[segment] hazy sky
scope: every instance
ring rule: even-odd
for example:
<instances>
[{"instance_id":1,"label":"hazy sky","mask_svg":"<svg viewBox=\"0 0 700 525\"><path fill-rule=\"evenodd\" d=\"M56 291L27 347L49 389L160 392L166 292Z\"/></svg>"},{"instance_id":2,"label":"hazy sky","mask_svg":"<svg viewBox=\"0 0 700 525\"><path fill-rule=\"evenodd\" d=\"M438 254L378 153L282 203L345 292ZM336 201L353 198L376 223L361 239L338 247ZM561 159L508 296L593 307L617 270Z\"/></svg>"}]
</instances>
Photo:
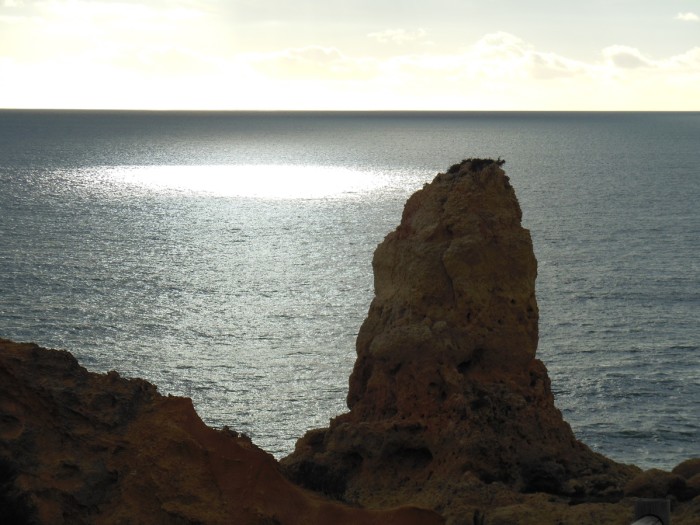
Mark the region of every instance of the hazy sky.
<instances>
[{"instance_id":1,"label":"hazy sky","mask_svg":"<svg viewBox=\"0 0 700 525\"><path fill-rule=\"evenodd\" d=\"M204 109L416 109L485 110L700 110L700 0L491 0L295 0L118 0L0 0L0 107Z\"/></svg>"}]
</instances>

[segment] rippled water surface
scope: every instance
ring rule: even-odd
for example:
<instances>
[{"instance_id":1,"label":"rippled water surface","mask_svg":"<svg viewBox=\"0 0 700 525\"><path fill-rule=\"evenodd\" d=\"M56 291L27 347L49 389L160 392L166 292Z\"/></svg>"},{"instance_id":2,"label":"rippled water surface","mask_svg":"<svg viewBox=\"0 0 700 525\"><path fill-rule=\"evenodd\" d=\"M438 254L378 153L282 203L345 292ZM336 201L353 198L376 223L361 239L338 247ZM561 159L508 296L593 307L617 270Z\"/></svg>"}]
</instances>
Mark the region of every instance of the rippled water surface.
<instances>
[{"instance_id":1,"label":"rippled water surface","mask_svg":"<svg viewBox=\"0 0 700 525\"><path fill-rule=\"evenodd\" d=\"M279 457L291 451L296 438L344 410L347 382L354 360L354 339L372 298L371 256L377 243L398 224L405 198L451 164L469 156L501 157L519 197L526 227L531 229L539 263L540 355L548 367L559 406L581 440L611 457L643 466L668 468L688 457L700 455L700 262L700 114L516 114L242 114L3 112L0 122L0 336L70 349L88 369L143 377L157 384L161 392L190 396L206 423L245 431L261 446Z\"/></svg>"}]
</instances>

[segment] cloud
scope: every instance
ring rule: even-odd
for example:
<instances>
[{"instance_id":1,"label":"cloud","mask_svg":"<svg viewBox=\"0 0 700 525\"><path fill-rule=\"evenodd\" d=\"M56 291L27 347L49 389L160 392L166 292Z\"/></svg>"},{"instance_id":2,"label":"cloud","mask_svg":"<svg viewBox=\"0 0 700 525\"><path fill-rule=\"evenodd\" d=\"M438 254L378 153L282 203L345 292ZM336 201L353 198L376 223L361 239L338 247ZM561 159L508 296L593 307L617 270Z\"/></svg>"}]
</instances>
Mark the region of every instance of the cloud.
<instances>
[{"instance_id":1,"label":"cloud","mask_svg":"<svg viewBox=\"0 0 700 525\"><path fill-rule=\"evenodd\" d=\"M480 55L489 56L499 56L504 57L521 56L525 54L534 47L520 38L507 32L500 31L491 33L485 35L476 42L473 47Z\"/></svg>"},{"instance_id":2,"label":"cloud","mask_svg":"<svg viewBox=\"0 0 700 525\"><path fill-rule=\"evenodd\" d=\"M427 36L427 32L424 28L419 28L415 30L409 30L399 28L395 29L388 29L377 32L370 33L366 36L381 43L387 43L404 44L410 42L421 41Z\"/></svg>"},{"instance_id":3,"label":"cloud","mask_svg":"<svg viewBox=\"0 0 700 525\"><path fill-rule=\"evenodd\" d=\"M545 80L549 79L573 77L586 72L586 66L576 61L550 53L533 52L531 56L530 61L530 68L533 78Z\"/></svg>"},{"instance_id":4,"label":"cloud","mask_svg":"<svg viewBox=\"0 0 700 525\"><path fill-rule=\"evenodd\" d=\"M320 46L306 46L306 47L286 49L278 52L259 54L250 54L242 57L257 69L263 72L276 77L316 79L361 79L370 77L375 74L375 60L370 58L351 58L340 52L337 48Z\"/></svg>"},{"instance_id":5,"label":"cloud","mask_svg":"<svg viewBox=\"0 0 700 525\"><path fill-rule=\"evenodd\" d=\"M386 83L392 78L394 87L403 91L412 90L429 100L429 96L448 107L467 103L471 107L497 107L508 109L689 109L698 107L694 91L700 76L700 46L673 57L653 58L637 48L616 44L603 49L601 60L583 61L537 47L513 34L501 31L487 34L460 52L443 54L429 53L400 55L381 62L378 67Z\"/></svg>"},{"instance_id":6,"label":"cloud","mask_svg":"<svg viewBox=\"0 0 700 525\"><path fill-rule=\"evenodd\" d=\"M552 52L537 51L533 45L514 35L504 32L496 32L484 36L469 49L466 55L472 71L479 70L488 75L517 78L530 77L542 80L575 76L584 72L586 68L584 64Z\"/></svg>"},{"instance_id":7,"label":"cloud","mask_svg":"<svg viewBox=\"0 0 700 525\"><path fill-rule=\"evenodd\" d=\"M672 67L678 67L694 71L695 73L700 75L700 47L695 47L686 52L672 57L668 61L668 65Z\"/></svg>"},{"instance_id":8,"label":"cloud","mask_svg":"<svg viewBox=\"0 0 700 525\"><path fill-rule=\"evenodd\" d=\"M700 21L700 16L692 12L681 12L677 14L676 19L679 20L683 21L696 22Z\"/></svg>"},{"instance_id":9,"label":"cloud","mask_svg":"<svg viewBox=\"0 0 700 525\"><path fill-rule=\"evenodd\" d=\"M0 13L0 53L21 63L84 62L86 70L98 64L110 63L122 70L151 68L153 73L169 70L182 73L188 70L200 71L208 56L215 56L230 40L230 35L206 8L200 8L186 0L153 0L149 3L129 1L44 0L34 2L26 1L19 7L5 10L10 14L4 16Z\"/></svg>"},{"instance_id":10,"label":"cloud","mask_svg":"<svg viewBox=\"0 0 700 525\"><path fill-rule=\"evenodd\" d=\"M203 74L220 69L218 61L213 58L195 51L189 48L170 45L159 44L148 46L122 47L110 51L104 49L92 56L92 61L111 64L125 71L140 71L151 77L157 76L166 77L180 77Z\"/></svg>"},{"instance_id":11,"label":"cloud","mask_svg":"<svg viewBox=\"0 0 700 525\"><path fill-rule=\"evenodd\" d=\"M96 31L117 33L121 36L127 31L132 34L134 31L160 33L185 29L190 24L195 24L204 16L204 12L175 1L170 5L162 5L158 2L145 3L143 2L74 0L69 2L56 0L48 0L35 3L38 15L45 19L55 30L83 31L87 28L81 26L88 25Z\"/></svg>"},{"instance_id":12,"label":"cloud","mask_svg":"<svg viewBox=\"0 0 700 525\"><path fill-rule=\"evenodd\" d=\"M632 47L619 45L614 45L608 47L603 50L603 55L607 62L619 68L626 69L630 69L650 67L656 66L653 61L647 58L637 49Z\"/></svg>"},{"instance_id":13,"label":"cloud","mask_svg":"<svg viewBox=\"0 0 700 525\"><path fill-rule=\"evenodd\" d=\"M311 46L264 54L250 55L242 59L272 83L285 83L285 89L302 91L302 85L321 99L331 97L334 89L348 89L343 98L335 98L336 104L359 100L355 90L375 95L370 104L406 107L436 107L444 109L463 107L468 101L468 108L493 107L543 109L550 108L563 109L581 106L585 109L631 107L645 96L663 91L659 86L674 83L685 91L698 74L700 48L663 60L653 60L636 48L620 45L606 47L599 61L579 61L551 51L538 49L532 44L515 35L501 31L485 35L467 47L453 53L437 53L433 47L430 51L396 54L384 58L348 55L334 47ZM657 87L647 93L642 90L648 85Z\"/></svg>"},{"instance_id":14,"label":"cloud","mask_svg":"<svg viewBox=\"0 0 700 525\"><path fill-rule=\"evenodd\" d=\"M596 59L583 61L536 45L510 33L499 30L451 47L426 46L428 34L425 30L390 29L368 34L363 45L342 44L297 46L267 51L245 52L229 44L240 36L213 25L211 13L202 10L190 19L186 0L154 0L149 4L92 2L83 12L70 11L70 5L86 6L85 1L61 2L51 0L41 3L43 20L36 22L36 14L0 27L0 77L14 80L4 85L0 105L7 107L172 107L238 109L585 109L699 109L696 93L700 77L700 46L670 57L652 57L646 51L623 45L607 46ZM46 89L47 78L61 78L59 85ZM388 46L368 46L368 38ZM123 28L131 28L124 38Z\"/></svg>"}]
</instances>

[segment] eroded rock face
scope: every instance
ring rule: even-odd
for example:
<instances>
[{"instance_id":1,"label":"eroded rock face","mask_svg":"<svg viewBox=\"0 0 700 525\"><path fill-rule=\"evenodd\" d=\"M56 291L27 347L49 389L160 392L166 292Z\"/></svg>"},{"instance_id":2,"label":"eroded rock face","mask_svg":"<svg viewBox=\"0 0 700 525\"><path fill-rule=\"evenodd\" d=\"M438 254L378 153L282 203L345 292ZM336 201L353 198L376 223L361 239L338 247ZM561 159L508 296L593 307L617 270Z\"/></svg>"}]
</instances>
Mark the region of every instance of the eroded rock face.
<instances>
[{"instance_id":1,"label":"eroded rock face","mask_svg":"<svg viewBox=\"0 0 700 525\"><path fill-rule=\"evenodd\" d=\"M114 372L104 375L86 372L68 352L44 349L35 345L14 343L0 339L0 522L4 524L186 524L329 524L438 524L444 521L435 513L415 508L375 511L350 508L301 489L280 476L276 460L236 432L210 429L198 418L190 399L160 395L152 384L138 379L126 380Z\"/></svg>"},{"instance_id":2,"label":"eroded rock face","mask_svg":"<svg viewBox=\"0 0 700 525\"><path fill-rule=\"evenodd\" d=\"M0 339L0 523L180 524L340 525L347 524L430 525L444 521L439 515L413 506L435 509L451 525L486 522L490 525L561 523L626 525L632 518L633 497L671 498L674 525L696 525L700 518L700 459L687 460L669 473L620 465L592 452L576 440L554 405L546 370L535 357L537 341L537 307L534 294L536 265L528 232L521 227L518 202L499 162L476 160L459 163L409 199L400 225L377 249L374 260L376 295L357 340L358 358L350 380L349 412L332 420L329 428L311 431L298 442L295 453L283 461L287 475L309 489L368 507L410 506L389 510L350 508L298 487L281 476L276 460L236 432L206 428L186 398L160 396L154 386L142 380L89 373L68 353Z\"/></svg>"},{"instance_id":3,"label":"eroded rock face","mask_svg":"<svg viewBox=\"0 0 700 525\"><path fill-rule=\"evenodd\" d=\"M332 420L328 429L312 431L299 441L294 454L282 461L291 480L354 502L371 505L423 499L442 511L470 485L497 483L521 493L544 492L581 498L619 500L624 484L635 471L595 454L577 440L555 406L545 366L535 358L538 336L538 311L535 296L536 263L529 232L521 226L521 211L514 192L498 161L470 160L454 166L413 195L406 204L400 225L379 246L374 254L375 296L357 339L357 359L349 384L348 405L351 411Z\"/></svg>"}]
</instances>

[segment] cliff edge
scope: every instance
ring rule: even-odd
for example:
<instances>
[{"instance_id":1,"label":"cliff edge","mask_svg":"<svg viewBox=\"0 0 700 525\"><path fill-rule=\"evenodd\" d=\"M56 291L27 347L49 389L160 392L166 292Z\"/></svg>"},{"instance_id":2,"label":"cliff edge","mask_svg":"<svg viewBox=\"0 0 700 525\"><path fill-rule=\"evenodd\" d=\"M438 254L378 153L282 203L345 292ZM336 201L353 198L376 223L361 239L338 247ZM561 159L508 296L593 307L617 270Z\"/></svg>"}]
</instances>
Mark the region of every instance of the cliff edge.
<instances>
[{"instance_id":1,"label":"cliff edge","mask_svg":"<svg viewBox=\"0 0 700 525\"><path fill-rule=\"evenodd\" d=\"M444 521L433 512L412 508L375 511L351 508L295 486L281 475L276 460L237 432L207 428L196 414L190 399L160 395L152 384L139 379L124 379L115 372L103 375L88 372L66 351L48 350L32 344L20 344L0 339L0 522L4 524L150 524L262 525L355 524L438 524Z\"/></svg>"}]
</instances>

